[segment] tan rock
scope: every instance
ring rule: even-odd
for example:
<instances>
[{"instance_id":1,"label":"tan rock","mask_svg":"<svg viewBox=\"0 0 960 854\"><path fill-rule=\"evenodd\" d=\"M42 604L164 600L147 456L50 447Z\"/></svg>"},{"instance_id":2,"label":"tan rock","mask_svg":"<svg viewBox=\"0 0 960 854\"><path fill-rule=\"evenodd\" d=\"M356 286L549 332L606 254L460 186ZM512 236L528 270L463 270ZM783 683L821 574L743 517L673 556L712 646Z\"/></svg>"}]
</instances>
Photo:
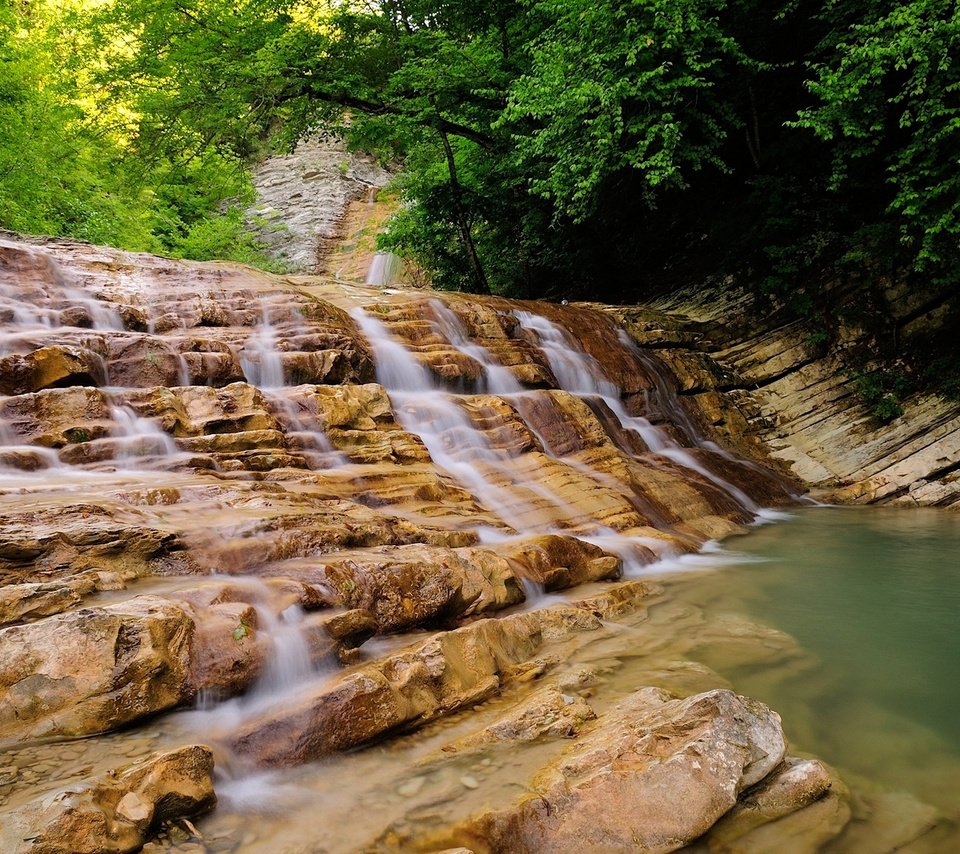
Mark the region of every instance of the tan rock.
<instances>
[{"instance_id":1,"label":"tan rock","mask_svg":"<svg viewBox=\"0 0 960 854\"><path fill-rule=\"evenodd\" d=\"M95 386L105 384L105 373L102 360L96 353L80 348L57 346L45 346L25 355L13 355L0 358L0 393L14 395L38 391L54 386Z\"/></svg>"},{"instance_id":2,"label":"tan rock","mask_svg":"<svg viewBox=\"0 0 960 854\"><path fill-rule=\"evenodd\" d=\"M458 755L477 751L498 743L510 744L528 742L543 737L575 738L587 722L596 718L594 711L587 702L577 695L562 693L556 686L548 685L534 692L505 714L489 725L444 747L444 751L454 752Z\"/></svg>"},{"instance_id":3,"label":"tan rock","mask_svg":"<svg viewBox=\"0 0 960 854\"><path fill-rule=\"evenodd\" d=\"M57 735L82 735L105 731L153 713L174 707L188 695L189 655L194 626L186 612L159 597L141 596L119 605L84 610L47 618L35 623L0 630L0 739Z\"/></svg>"},{"instance_id":4,"label":"tan rock","mask_svg":"<svg viewBox=\"0 0 960 854\"><path fill-rule=\"evenodd\" d=\"M534 614L521 614L498 620L482 620L453 631L436 634L411 649L371 663L319 687L260 720L254 720L240 728L232 738L232 748L265 764L278 765L302 762L377 739L401 727L418 726L463 707L481 701L498 690L502 679L508 678L513 667L529 658L541 643L540 622Z\"/></svg>"},{"instance_id":5,"label":"tan rock","mask_svg":"<svg viewBox=\"0 0 960 854\"><path fill-rule=\"evenodd\" d=\"M42 797L8 813L0 827L0 848L11 854L122 854L139 850L146 840L165 822L199 815L211 809L217 802L213 787L213 756L208 747L191 746L155 755L128 768L119 768L84 784Z\"/></svg>"},{"instance_id":6,"label":"tan rock","mask_svg":"<svg viewBox=\"0 0 960 854\"><path fill-rule=\"evenodd\" d=\"M23 443L49 448L61 448L74 444L82 444L109 435L110 425L109 404L105 393L99 389L87 387L54 388L10 398L0 403L0 417L8 424L10 429Z\"/></svg>"},{"instance_id":7,"label":"tan rock","mask_svg":"<svg viewBox=\"0 0 960 854\"><path fill-rule=\"evenodd\" d=\"M543 585L546 590L551 591L599 580L607 580L619 578L622 572L621 559L607 554L600 548L573 537L554 535L543 535L521 543L513 544L502 552L517 569L518 574Z\"/></svg>"},{"instance_id":8,"label":"tan rock","mask_svg":"<svg viewBox=\"0 0 960 854\"><path fill-rule=\"evenodd\" d=\"M100 589L109 589L115 586L115 580L108 573L87 572L61 582L12 584L0 588L0 626L23 620L54 615L80 603L82 597Z\"/></svg>"},{"instance_id":9,"label":"tan rock","mask_svg":"<svg viewBox=\"0 0 960 854\"><path fill-rule=\"evenodd\" d=\"M538 774L531 785L535 793L510 808L477 816L452 831L449 838L431 840L431 844L462 843L477 851L527 852L581 850L671 852L703 834L717 819L734 806L740 793L769 774L782 761L785 746L778 716L763 705L721 689L678 701L659 689L644 689L626 698L601 717L596 727L565 752L561 759Z\"/></svg>"},{"instance_id":10,"label":"tan rock","mask_svg":"<svg viewBox=\"0 0 960 854\"><path fill-rule=\"evenodd\" d=\"M818 852L826 842L841 834L850 817L849 792L837 775L817 760L788 758L783 765L754 787L743 793L735 806L709 832L700 845L705 851L727 854L760 854L772 845L781 850L797 854Z\"/></svg>"}]
</instances>

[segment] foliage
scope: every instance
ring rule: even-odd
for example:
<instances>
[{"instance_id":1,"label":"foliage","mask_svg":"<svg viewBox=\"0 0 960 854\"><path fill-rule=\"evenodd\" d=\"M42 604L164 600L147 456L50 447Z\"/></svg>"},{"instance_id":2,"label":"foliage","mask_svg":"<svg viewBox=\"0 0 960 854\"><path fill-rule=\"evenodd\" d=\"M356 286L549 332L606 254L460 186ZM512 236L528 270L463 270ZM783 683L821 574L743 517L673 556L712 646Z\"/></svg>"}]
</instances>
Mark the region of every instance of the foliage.
<instances>
[{"instance_id":1,"label":"foliage","mask_svg":"<svg viewBox=\"0 0 960 854\"><path fill-rule=\"evenodd\" d=\"M67 236L139 250L159 251L186 258L226 257L260 264L265 260L249 230L243 224L238 205L251 197L249 177L236 161L229 160L212 145L179 152L171 142L166 151L145 147L143 138L131 124L135 116L130 102L108 102L91 81L100 61L100 47L84 3L7 2L0 5L0 225L16 231Z\"/></svg>"},{"instance_id":2,"label":"foliage","mask_svg":"<svg viewBox=\"0 0 960 854\"><path fill-rule=\"evenodd\" d=\"M883 423L887 423L899 417L904 413L900 403L914 388L912 379L900 369L879 369L868 372L855 372L850 377L852 386L856 392L867 405L872 415Z\"/></svg>"},{"instance_id":3,"label":"foliage","mask_svg":"<svg viewBox=\"0 0 960 854\"><path fill-rule=\"evenodd\" d=\"M809 88L817 97L817 103L801 112L795 126L812 129L821 139L830 143L833 156L831 187L839 191L869 168L871 175L883 176L889 187L887 213L901 243L919 270L954 258L960 233L960 174L947 166L955 159L960 135L960 7L949 0L912 0L906 3L872 1L851 9L850 4L827 3L821 16L828 28L818 52L826 61L812 63Z\"/></svg>"}]
</instances>

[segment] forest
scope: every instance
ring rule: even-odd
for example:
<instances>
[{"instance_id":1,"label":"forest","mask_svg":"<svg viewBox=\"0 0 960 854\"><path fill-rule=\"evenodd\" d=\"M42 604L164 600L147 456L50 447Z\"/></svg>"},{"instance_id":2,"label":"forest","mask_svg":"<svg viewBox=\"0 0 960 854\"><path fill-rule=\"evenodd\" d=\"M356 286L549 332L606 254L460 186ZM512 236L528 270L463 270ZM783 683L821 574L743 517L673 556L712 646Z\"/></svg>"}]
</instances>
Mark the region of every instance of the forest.
<instances>
[{"instance_id":1,"label":"forest","mask_svg":"<svg viewBox=\"0 0 960 854\"><path fill-rule=\"evenodd\" d=\"M489 0L383 0L379 2L299 2L295 0L6 0L0 18L0 226L23 232L60 235L191 258L230 258L270 266L244 222L252 162L312 134L337 133L396 167L401 206L380 242L428 270L436 287L516 296L633 302L682 285L710 280L743 283L807 316L830 314L822 295L830 282L852 281L868 291L894 279L908 281L935 302L956 292L960 252L960 9L950 0Z\"/></svg>"}]
</instances>

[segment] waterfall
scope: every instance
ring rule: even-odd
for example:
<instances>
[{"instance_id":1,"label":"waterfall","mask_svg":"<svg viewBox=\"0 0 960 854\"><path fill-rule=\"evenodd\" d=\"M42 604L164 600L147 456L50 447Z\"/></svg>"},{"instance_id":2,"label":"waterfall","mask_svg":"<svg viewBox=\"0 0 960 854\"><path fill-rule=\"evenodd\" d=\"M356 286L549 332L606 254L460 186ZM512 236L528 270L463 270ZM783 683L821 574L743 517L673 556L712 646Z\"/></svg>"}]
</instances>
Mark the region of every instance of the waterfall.
<instances>
[{"instance_id":1,"label":"waterfall","mask_svg":"<svg viewBox=\"0 0 960 854\"><path fill-rule=\"evenodd\" d=\"M178 455L179 451L173 438L150 420L139 416L129 405L117 404L110 407L113 426L112 434L118 445L118 449L115 457L116 461L125 462L147 458L172 458Z\"/></svg>"},{"instance_id":2,"label":"waterfall","mask_svg":"<svg viewBox=\"0 0 960 854\"><path fill-rule=\"evenodd\" d=\"M269 306L262 300L261 305L261 323L243 345L240 365L248 382L260 389L270 404L275 415L285 429L287 436L298 442L298 449L312 468L326 469L346 464L346 458L335 450L326 434L306 417L297 403L288 397L291 386L286 383L283 359L278 343L277 329L271 321Z\"/></svg>"},{"instance_id":3,"label":"waterfall","mask_svg":"<svg viewBox=\"0 0 960 854\"><path fill-rule=\"evenodd\" d=\"M400 274L402 267L402 260L396 255L390 252L376 252L372 260L365 281L367 285L386 287L393 283Z\"/></svg>"},{"instance_id":4,"label":"waterfall","mask_svg":"<svg viewBox=\"0 0 960 854\"><path fill-rule=\"evenodd\" d=\"M760 508L740 489L714 473L685 448L678 444L663 430L642 416L630 416L623 404L620 389L606 377L599 363L576 344L570 334L546 318L526 311L514 311L522 329L533 332L561 388L584 397L594 397L600 399L614 415L623 428L636 434L652 452L700 475L727 493L745 510L756 516ZM647 360L646 365L650 374L655 377L656 387L664 404L673 399L658 371ZM686 415L680 421L681 428L695 436L695 429ZM670 408L682 412L678 403Z\"/></svg>"},{"instance_id":5,"label":"waterfall","mask_svg":"<svg viewBox=\"0 0 960 854\"><path fill-rule=\"evenodd\" d=\"M284 386L284 371L282 358L277 343L277 331L271 322L268 306L264 303L262 307L262 322L244 344L239 363L248 382L263 390L273 390Z\"/></svg>"},{"instance_id":6,"label":"waterfall","mask_svg":"<svg viewBox=\"0 0 960 854\"><path fill-rule=\"evenodd\" d=\"M457 350L477 362L483 369L483 375L481 391L497 395L512 395L522 392L523 388L510 371L496 360L487 348L470 341L467 332L462 323L455 313L439 300L431 300L428 305L435 318L434 324L442 337Z\"/></svg>"},{"instance_id":7,"label":"waterfall","mask_svg":"<svg viewBox=\"0 0 960 854\"><path fill-rule=\"evenodd\" d=\"M409 350L393 339L383 323L361 309L353 309L351 313L375 354L377 377L389 394L397 419L405 429L417 435L426 447L433 462L474 495L482 506L508 523L504 511L516 504L518 497L507 488L508 483L561 509L558 499L538 483L526 481L511 465L507 454L493 448L485 435L472 424L466 413L434 378L430 371L418 362Z\"/></svg>"}]
</instances>

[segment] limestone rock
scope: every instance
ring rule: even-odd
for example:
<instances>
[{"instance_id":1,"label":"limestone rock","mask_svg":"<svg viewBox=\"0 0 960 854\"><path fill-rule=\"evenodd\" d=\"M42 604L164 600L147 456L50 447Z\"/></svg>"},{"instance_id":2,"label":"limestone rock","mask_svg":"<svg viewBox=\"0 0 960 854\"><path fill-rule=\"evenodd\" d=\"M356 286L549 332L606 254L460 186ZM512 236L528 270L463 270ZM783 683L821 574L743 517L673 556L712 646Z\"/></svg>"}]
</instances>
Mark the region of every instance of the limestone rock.
<instances>
[{"instance_id":1,"label":"limestone rock","mask_svg":"<svg viewBox=\"0 0 960 854\"><path fill-rule=\"evenodd\" d=\"M822 850L824 844L841 833L850 818L849 792L837 775L817 760L788 758L783 765L754 787L743 793L736 806L715 825L696 848L712 854L760 854L773 848L795 854L814 854Z\"/></svg>"},{"instance_id":2,"label":"limestone rock","mask_svg":"<svg viewBox=\"0 0 960 854\"><path fill-rule=\"evenodd\" d=\"M605 553L599 548L576 538L557 535L543 535L513 546L504 551L507 559L521 570L520 574L543 585L548 592L594 581L619 578L622 570L620 558Z\"/></svg>"},{"instance_id":3,"label":"limestone rock","mask_svg":"<svg viewBox=\"0 0 960 854\"><path fill-rule=\"evenodd\" d=\"M187 696L190 645L194 626L185 611L158 597L140 596L122 604L82 610L0 630L0 739L57 735L83 735L105 731L144 716L173 707Z\"/></svg>"},{"instance_id":4,"label":"limestone rock","mask_svg":"<svg viewBox=\"0 0 960 854\"><path fill-rule=\"evenodd\" d=\"M443 750L455 753L459 756L477 751L495 744L511 744L533 741L542 737L575 738L586 723L597 717L589 704L577 695L562 693L556 686L548 685L536 691L504 715L485 728L445 746Z\"/></svg>"},{"instance_id":5,"label":"limestone rock","mask_svg":"<svg viewBox=\"0 0 960 854\"><path fill-rule=\"evenodd\" d=\"M531 785L536 794L507 809L478 816L457 827L448 839L481 851L531 852L581 850L670 852L697 838L734 806L740 793L769 774L783 759L785 745L778 715L761 704L720 689L679 701L659 689L644 689L626 698L601 717L597 726L566 751L561 759L538 774Z\"/></svg>"},{"instance_id":6,"label":"limestone rock","mask_svg":"<svg viewBox=\"0 0 960 854\"><path fill-rule=\"evenodd\" d=\"M108 508L89 503L78 503L6 513L0 530L0 583L63 583L67 578L91 571L111 571L126 580L174 565L189 567L191 562L183 553L183 542L177 535L135 521L130 517L120 521Z\"/></svg>"},{"instance_id":7,"label":"limestone rock","mask_svg":"<svg viewBox=\"0 0 960 854\"><path fill-rule=\"evenodd\" d=\"M91 351L76 347L46 346L25 355L13 355L0 358L0 393L17 395L57 386L95 386L104 384L105 374L102 358Z\"/></svg>"},{"instance_id":8,"label":"limestone rock","mask_svg":"<svg viewBox=\"0 0 960 854\"><path fill-rule=\"evenodd\" d=\"M0 416L23 443L48 448L62 448L71 444L80 444L108 436L110 418L109 405L105 392L88 386L59 389L48 389L32 394L24 394L0 402Z\"/></svg>"},{"instance_id":9,"label":"limestone rock","mask_svg":"<svg viewBox=\"0 0 960 854\"><path fill-rule=\"evenodd\" d=\"M0 848L11 854L122 854L137 851L164 822L196 816L212 809L216 802L213 786L213 755L208 747L195 745L164 753L158 753L130 767L116 769L83 785L42 797L8 813L0 827Z\"/></svg>"},{"instance_id":10,"label":"limestone rock","mask_svg":"<svg viewBox=\"0 0 960 854\"><path fill-rule=\"evenodd\" d=\"M302 762L369 742L399 728L420 725L452 711L480 701L499 689L501 679L507 677L513 667L529 658L541 643L540 625L536 615L522 614L498 620L483 620L449 632L438 633L413 648L363 666L330 684L326 684L264 717L242 726L232 738L232 748L265 764L280 765Z\"/></svg>"},{"instance_id":11,"label":"limestone rock","mask_svg":"<svg viewBox=\"0 0 960 854\"><path fill-rule=\"evenodd\" d=\"M80 603L83 597L98 590L123 589L123 580L114 573L89 571L60 582L12 584L0 588L0 626L20 621L58 614Z\"/></svg>"}]
</instances>

